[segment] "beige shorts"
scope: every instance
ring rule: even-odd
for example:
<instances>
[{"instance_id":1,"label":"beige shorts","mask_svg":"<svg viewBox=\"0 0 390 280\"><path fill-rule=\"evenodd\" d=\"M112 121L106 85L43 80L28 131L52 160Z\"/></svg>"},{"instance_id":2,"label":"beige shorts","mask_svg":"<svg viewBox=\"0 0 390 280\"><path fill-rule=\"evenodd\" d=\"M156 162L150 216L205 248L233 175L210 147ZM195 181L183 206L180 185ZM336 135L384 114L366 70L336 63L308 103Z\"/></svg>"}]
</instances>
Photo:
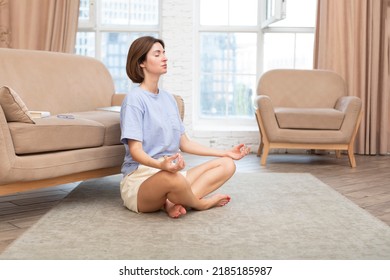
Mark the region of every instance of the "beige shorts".
<instances>
[{"instance_id":1,"label":"beige shorts","mask_svg":"<svg viewBox=\"0 0 390 280\"><path fill-rule=\"evenodd\" d=\"M139 213L138 209L137 200L138 192L141 185L144 181L158 172L162 170L146 166L140 164L137 169L123 178L120 185L121 196L125 206L130 210ZM186 176L186 171L179 172L184 176Z\"/></svg>"}]
</instances>

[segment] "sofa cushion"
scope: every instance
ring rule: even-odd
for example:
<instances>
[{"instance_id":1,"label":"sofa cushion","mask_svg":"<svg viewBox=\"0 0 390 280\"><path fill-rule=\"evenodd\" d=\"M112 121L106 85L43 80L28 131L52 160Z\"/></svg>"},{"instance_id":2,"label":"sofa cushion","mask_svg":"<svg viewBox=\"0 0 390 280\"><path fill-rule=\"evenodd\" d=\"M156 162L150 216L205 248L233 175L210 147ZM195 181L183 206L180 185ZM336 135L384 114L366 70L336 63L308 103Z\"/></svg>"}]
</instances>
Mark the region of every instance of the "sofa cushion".
<instances>
[{"instance_id":1,"label":"sofa cushion","mask_svg":"<svg viewBox=\"0 0 390 280\"><path fill-rule=\"evenodd\" d=\"M330 108L296 108L276 107L275 112L276 116L279 127L283 129L306 129L329 130L338 130L340 129L344 119L344 113L338 110Z\"/></svg>"},{"instance_id":2,"label":"sofa cushion","mask_svg":"<svg viewBox=\"0 0 390 280\"><path fill-rule=\"evenodd\" d=\"M16 92L12 89L7 86L2 86L0 89L0 104L3 109L7 122L20 122L34 124L34 122L28 112L28 108Z\"/></svg>"},{"instance_id":3,"label":"sofa cushion","mask_svg":"<svg viewBox=\"0 0 390 280\"><path fill-rule=\"evenodd\" d=\"M102 124L92 120L75 118L76 119L65 119L52 116L52 117L37 119L35 120L36 124L35 125L17 122L9 123L9 126L16 154L27 154L49 152L76 149L95 147L102 146L104 141L105 128Z\"/></svg>"},{"instance_id":4,"label":"sofa cushion","mask_svg":"<svg viewBox=\"0 0 390 280\"><path fill-rule=\"evenodd\" d=\"M103 145L114 145L121 144L120 139L121 134L120 121L120 115L118 112L110 111L101 110L97 111L77 112L71 114L78 118L86 119L95 121L101 124L105 127L105 132Z\"/></svg>"}]
</instances>

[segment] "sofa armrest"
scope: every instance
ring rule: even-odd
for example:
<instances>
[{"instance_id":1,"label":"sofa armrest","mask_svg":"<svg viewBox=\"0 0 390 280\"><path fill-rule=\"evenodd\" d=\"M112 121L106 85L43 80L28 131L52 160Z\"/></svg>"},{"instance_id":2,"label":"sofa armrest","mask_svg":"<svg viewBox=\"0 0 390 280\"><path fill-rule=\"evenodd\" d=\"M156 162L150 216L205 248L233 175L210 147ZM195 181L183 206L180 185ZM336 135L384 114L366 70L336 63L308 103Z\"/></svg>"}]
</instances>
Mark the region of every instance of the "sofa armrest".
<instances>
[{"instance_id":1,"label":"sofa armrest","mask_svg":"<svg viewBox=\"0 0 390 280\"><path fill-rule=\"evenodd\" d=\"M279 130L280 129L276 118L274 107L271 100L269 96L264 95L260 95L255 98L255 106L258 112L259 113L263 123L266 135L268 136L269 140L272 140Z\"/></svg>"},{"instance_id":2,"label":"sofa armrest","mask_svg":"<svg viewBox=\"0 0 390 280\"><path fill-rule=\"evenodd\" d=\"M173 98L174 97L178 107L180 116L183 122L184 119L185 109L184 101L183 98L179 95L177 95L173 94Z\"/></svg>"},{"instance_id":3,"label":"sofa armrest","mask_svg":"<svg viewBox=\"0 0 390 280\"><path fill-rule=\"evenodd\" d=\"M4 112L1 106L0 107L0 163L0 186L5 182L7 182L7 178L11 169L13 163L16 157L12 140L7 121L6 120Z\"/></svg>"},{"instance_id":4,"label":"sofa armrest","mask_svg":"<svg viewBox=\"0 0 390 280\"><path fill-rule=\"evenodd\" d=\"M111 102L111 106L121 106L122 103L126 95L126 93L117 93L113 95L112 98Z\"/></svg>"}]
</instances>

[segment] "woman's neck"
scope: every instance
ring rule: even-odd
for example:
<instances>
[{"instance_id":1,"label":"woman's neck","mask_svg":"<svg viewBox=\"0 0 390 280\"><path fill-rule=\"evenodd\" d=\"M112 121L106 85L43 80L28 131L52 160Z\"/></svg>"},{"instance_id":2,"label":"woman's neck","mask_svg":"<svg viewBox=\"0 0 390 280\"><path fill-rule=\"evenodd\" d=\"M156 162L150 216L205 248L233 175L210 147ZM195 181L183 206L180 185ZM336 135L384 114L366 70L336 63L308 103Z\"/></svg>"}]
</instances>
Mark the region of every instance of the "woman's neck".
<instances>
[{"instance_id":1,"label":"woman's neck","mask_svg":"<svg viewBox=\"0 0 390 280\"><path fill-rule=\"evenodd\" d=\"M158 89L158 78L156 81L152 81L145 79L140 85L141 88L149 92L156 94L158 94L159 90Z\"/></svg>"}]
</instances>

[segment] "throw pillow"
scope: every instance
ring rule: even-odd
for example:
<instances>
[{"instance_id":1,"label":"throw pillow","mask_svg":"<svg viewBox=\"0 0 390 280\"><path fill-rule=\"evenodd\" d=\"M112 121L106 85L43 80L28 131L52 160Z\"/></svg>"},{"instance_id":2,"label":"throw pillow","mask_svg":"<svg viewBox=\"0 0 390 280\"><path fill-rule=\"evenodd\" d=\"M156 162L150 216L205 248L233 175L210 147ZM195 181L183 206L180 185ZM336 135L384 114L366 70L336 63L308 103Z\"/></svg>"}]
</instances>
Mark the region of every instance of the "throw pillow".
<instances>
[{"instance_id":1,"label":"throw pillow","mask_svg":"<svg viewBox=\"0 0 390 280\"><path fill-rule=\"evenodd\" d=\"M7 86L0 87L0 104L4 112L7 122L17 122L30 123L34 124L35 123L30 116L26 105L15 91Z\"/></svg>"}]
</instances>

